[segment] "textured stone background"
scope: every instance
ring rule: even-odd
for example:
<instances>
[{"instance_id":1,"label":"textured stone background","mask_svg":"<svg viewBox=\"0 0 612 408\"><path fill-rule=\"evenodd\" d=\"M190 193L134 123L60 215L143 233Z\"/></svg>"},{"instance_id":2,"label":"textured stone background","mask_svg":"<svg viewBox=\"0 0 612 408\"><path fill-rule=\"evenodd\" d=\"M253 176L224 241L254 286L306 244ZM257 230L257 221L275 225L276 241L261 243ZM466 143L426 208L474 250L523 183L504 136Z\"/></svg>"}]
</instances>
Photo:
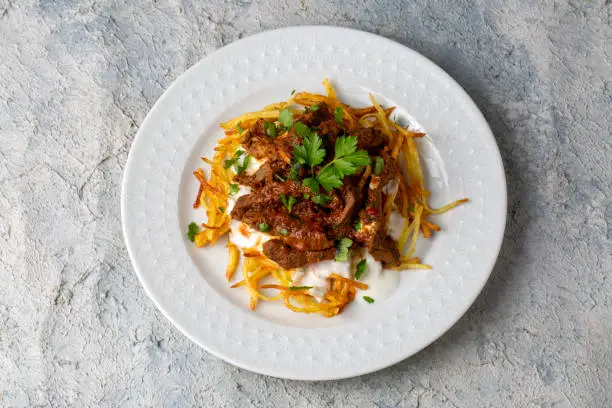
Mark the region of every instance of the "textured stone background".
<instances>
[{"instance_id":1,"label":"textured stone background","mask_svg":"<svg viewBox=\"0 0 612 408\"><path fill-rule=\"evenodd\" d=\"M611 119L612 95L610 1L567 1L465 0L437 2L365 1L246 1L212 2L193 0L146 1L0 0L0 406L271 406L572 407L612 407L612 166ZM381 372L340 382L305 383L268 378L237 369L207 354L173 328L147 298L134 275L122 240L119 207L121 175L138 125L165 88L190 65L227 43L262 30L306 23L348 26L379 33L415 49L437 62L463 85L484 112L497 137L505 163L509 189L509 218L501 256L486 288L466 316L445 336L417 355Z\"/></svg>"}]
</instances>

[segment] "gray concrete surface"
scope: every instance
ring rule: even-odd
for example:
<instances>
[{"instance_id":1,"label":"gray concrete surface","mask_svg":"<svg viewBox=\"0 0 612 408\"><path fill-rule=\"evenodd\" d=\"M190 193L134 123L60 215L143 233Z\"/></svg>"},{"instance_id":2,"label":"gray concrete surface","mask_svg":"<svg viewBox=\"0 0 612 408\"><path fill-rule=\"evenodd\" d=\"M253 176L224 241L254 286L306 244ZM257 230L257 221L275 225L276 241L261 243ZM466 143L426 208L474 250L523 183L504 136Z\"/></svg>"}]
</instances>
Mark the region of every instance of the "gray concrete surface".
<instances>
[{"instance_id":1,"label":"gray concrete surface","mask_svg":"<svg viewBox=\"0 0 612 408\"><path fill-rule=\"evenodd\" d=\"M193 406L536 407L612 407L612 170L611 117L612 97L610 1L575 1L460 0L454 1L247 1L212 2L192 0L144 1L0 0L0 406ZM466 316L441 339L417 355L381 372L338 382L305 383L269 378L237 369L209 355L180 334L156 309L137 282L122 240L119 205L122 171L138 125L165 88L190 65L227 43L262 30L305 23L347 26L378 33L410 46L437 62L463 85L484 112L497 137L505 163L509 189L509 218L501 256L486 288Z\"/></svg>"}]
</instances>

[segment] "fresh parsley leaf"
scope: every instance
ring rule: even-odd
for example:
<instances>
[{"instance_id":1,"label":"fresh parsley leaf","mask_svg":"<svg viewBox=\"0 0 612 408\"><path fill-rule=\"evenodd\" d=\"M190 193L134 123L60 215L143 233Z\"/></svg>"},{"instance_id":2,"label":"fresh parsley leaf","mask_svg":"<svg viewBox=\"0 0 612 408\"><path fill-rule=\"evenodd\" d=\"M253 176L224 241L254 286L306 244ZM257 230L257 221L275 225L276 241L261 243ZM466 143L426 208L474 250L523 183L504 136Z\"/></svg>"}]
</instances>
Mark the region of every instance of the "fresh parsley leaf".
<instances>
[{"instance_id":1,"label":"fresh parsley leaf","mask_svg":"<svg viewBox=\"0 0 612 408\"><path fill-rule=\"evenodd\" d=\"M234 154L232 158L224 161L224 168L227 169L229 168L236 163L241 156L245 153L243 150L237 150Z\"/></svg>"},{"instance_id":2,"label":"fresh parsley leaf","mask_svg":"<svg viewBox=\"0 0 612 408\"><path fill-rule=\"evenodd\" d=\"M372 298L368 296L363 296L363 298L367 303L371 304L375 302L376 301Z\"/></svg>"},{"instance_id":3,"label":"fresh parsley leaf","mask_svg":"<svg viewBox=\"0 0 612 408\"><path fill-rule=\"evenodd\" d=\"M279 234L285 236L289 235L289 233L286 229L282 228L280 229L279 230Z\"/></svg>"},{"instance_id":4,"label":"fresh parsley leaf","mask_svg":"<svg viewBox=\"0 0 612 408\"><path fill-rule=\"evenodd\" d=\"M291 196L288 199L288 211L291 212L292 208L292 207L297 201L297 199L295 197Z\"/></svg>"},{"instance_id":5,"label":"fresh parsley leaf","mask_svg":"<svg viewBox=\"0 0 612 408\"><path fill-rule=\"evenodd\" d=\"M307 110L310 111L317 111L319 109L319 105L317 104L313 105Z\"/></svg>"},{"instance_id":6,"label":"fresh parsley leaf","mask_svg":"<svg viewBox=\"0 0 612 408\"><path fill-rule=\"evenodd\" d=\"M307 290L312 288L312 286L291 286L288 288L292 291L303 290Z\"/></svg>"},{"instance_id":7,"label":"fresh parsley leaf","mask_svg":"<svg viewBox=\"0 0 612 408\"><path fill-rule=\"evenodd\" d=\"M343 116L343 111L342 107L338 106L340 107L336 107L334 111L334 118L336 122L338 125L342 125L344 123L342 122Z\"/></svg>"},{"instance_id":8,"label":"fresh parsley leaf","mask_svg":"<svg viewBox=\"0 0 612 408\"><path fill-rule=\"evenodd\" d=\"M259 223L258 226L260 231L265 232L267 232L270 228L270 226L268 224L264 223Z\"/></svg>"},{"instance_id":9,"label":"fresh parsley leaf","mask_svg":"<svg viewBox=\"0 0 612 408\"><path fill-rule=\"evenodd\" d=\"M306 125L298 122L295 126L296 131L302 138L303 144L294 147L294 158L301 164L308 164L311 168L321 163L325 157L327 151L322 146L322 139L315 133L310 131Z\"/></svg>"},{"instance_id":10,"label":"fresh parsley leaf","mask_svg":"<svg viewBox=\"0 0 612 408\"><path fill-rule=\"evenodd\" d=\"M302 139L309 137L311 133L311 129L310 129L304 124L300 122L299 122L295 124L295 130Z\"/></svg>"},{"instance_id":11,"label":"fresh parsley leaf","mask_svg":"<svg viewBox=\"0 0 612 408\"><path fill-rule=\"evenodd\" d=\"M336 142L335 147L335 153L334 160L338 159L343 158L350 161L356 165L360 166L364 166L370 163L370 159L365 150L356 151L357 145L357 138L353 136L348 136L346 137L339 137Z\"/></svg>"},{"instance_id":12,"label":"fresh parsley leaf","mask_svg":"<svg viewBox=\"0 0 612 408\"><path fill-rule=\"evenodd\" d=\"M303 184L310 189L313 193L317 194L319 191L319 183L316 178L312 177L308 177L303 180L302 181Z\"/></svg>"},{"instance_id":13,"label":"fresh parsley leaf","mask_svg":"<svg viewBox=\"0 0 612 408\"><path fill-rule=\"evenodd\" d=\"M411 203L408 208L409 213L410 212L414 212L415 210L414 211L414 207Z\"/></svg>"},{"instance_id":14,"label":"fresh parsley leaf","mask_svg":"<svg viewBox=\"0 0 612 408\"><path fill-rule=\"evenodd\" d=\"M334 188L338 188L342 186L342 181L336 172L333 167L326 167L317 175L317 179L320 184L326 191L331 192Z\"/></svg>"},{"instance_id":15,"label":"fresh parsley leaf","mask_svg":"<svg viewBox=\"0 0 612 408\"><path fill-rule=\"evenodd\" d=\"M319 194L312 196L312 201L316 204L321 205L325 205L331 201L331 197L328 196L324 194Z\"/></svg>"},{"instance_id":16,"label":"fresh parsley leaf","mask_svg":"<svg viewBox=\"0 0 612 408\"><path fill-rule=\"evenodd\" d=\"M348 256L350 247L352 246L353 242L351 239L347 238L342 238L339 242L337 248L337 253L335 259L335 261L340 262L344 262L348 260Z\"/></svg>"},{"instance_id":17,"label":"fresh parsley leaf","mask_svg":"<svg viewBox=\"0 0 612 408\"><path fill-rule=\"evenodd\" d=\"M368 154L364 149L359 151L355 152L338 159L334 159L333 166L337 174L342 178L347 175L351 175L356 173L358 169L371 163Z\"/></svg>"},{"instance_id":18,"label":"fresh parsley leaf","mask_svg":"<svg viewBox=\"0 0 612 408\"><path fill-rule=\"evenodd\" d=\"M360 219L355 225L354 228L357 231L361 231L363 227L362 228L362 223Z\"/></svg>"},{"instance_id":19,"label":"fresh parsley leaf","mask_svg":"<svg viewBox=\"0 0 612 408\"><path fill-rule=\"evenodd\" d=\"M290 129L292 127L293 123L293 113L287 108L284 109L279 112L279 121L286 129Z\"/></svg>"},{"instance_id":20,"label":"fresh parsley leaf","mask_svg":"<svg viewBox=\"0 0 612 408\"><path fill-rule=\"evenodd\" d=\"M270 122L264 122L264 129L267 135L272 138L275 138L277 134L276 130L276 126L274 123Z\"/></svg>"},{"instance_id":21,"label":"fresh parsley leaf","mask_svg":"<svg viewBox=\"0 0 612 408\"><path fill-rule=\"evenodd\" d=\"M383 170L384 168L385 163L383 158L381 157L376 157L375 160L375 168L374 172L376 176L379 176Z\"/></svg>"},{"instance_id":22,"label":"fresh parsley leaf","mask_svg":"<svg viewBox=\"0 0 612 408\"><path fill-rule=\"evenodd\" d=\"M347 175L355 174L359 168L369 164L370 158L365 150L356 151L357 141L357 137L339 137L336 142L334 159L323 167L323 169L316 175L316 179L322 187L329 192L342 186L342 179ZM306 156L305 149L298 149L298 146L294 150L294 155L297 149L298 161L302 156ZM322 161L325 156L325 149L320 149L317 158L320 157L318 164Z\"/></svg>"},{"instance_id":23,"label":"fresh parsley leaf","mask_svg":"<svg viewBox=\"0 0 612 408\"><path fill-rule=\"evenodd\" d=\"M340 137L336 140L335 147L335 158L340 158L347 155L355 152L357 145L357 137L351 136L346 137Z\"/></svg>"},{"instance_id":24,"label":"fresh parsley leaf","mask_svg":"<svg viewBox=\"0 0 612 408\"><path fill-rule=\"evenodd\" d=\"M349 137L339 137L335 144L334 159L323 167L314 177L307 178L304 182L315 194L318 193L317 185L323 186L326 191L330 192L335 188L341 187L343 183L342 180L345 176L355 174L359 168L370 164L370 159L368 153L364 150L356 151L357 145L357 137L347 136ZM293 127L303 140L303 144L294 147L294 160L300 164L306 164L313 168L323 162L327 153L322 146L322 140L316 132L312 131L305 125L299 122Z\"/></svg>"},{"instance_id":25,"label":"fresh parsley leaf","mask_svg":"<svg viewBox=\"0 0 612 408\"><path fill-rule=\"evenodd\" d=\"M200 228L195 222L191 222L188 226L187 236L191 242L194 242L195 238L195 235L199 232Z\"/></svg>"},{"instance_id":26,"label":"fresh parsley leaf","mask_svg":"<svg viewBox=\"0 0 612 408\"><path fill-rule=\"evenodd\" d=\"M244 128L241 125L241 123L238 123L236 127L237 130L239 134L241 134L244 132Z\"/></svg>"},{"instance_id":27,"label":"fresh parsley leaf","mask_svg":"<svg viewBox=\"0 0 612 408\"><path fill-rule=\"evenodd\" d=\"M296 91L294 88L291 92L291 95L294 95Z\"/></svg>"},{"instance_id":28,"label":"fresh parsley leaf","mask_svg":"<svg viewBox=\"0 0 612 408\"><path fill-rule=\"evenodd\" d=\"M229 185L230 194L237 194L239 192L240 188L238 184L233 184L233 183Z\"/></svg>"},{"instance_id":29,"label":"fresh parsley leaf","mask_svg":"<svg viewBox=\"0 0 612 408\"><path fill-rule=\"evenodd\" d=\"M246 155L243 161L242 165L241 165L238 163L234 164L234 167L236 174L240 174L244 172L249 166L250 161L251 157L250 155Z\"/></svg>"},{"instance_id":30,"label":"fresh parsley leaf","mask_svg":"<svg viewBox=\"0 0 612 408\"><path fill-rule=\"evenodd\" d=\"M287 197L283 194L281 194L280 197L281 201L287 209L290 214L291 211L293 206L296 202L297 201L295 197L291 196Z\"/></svg>"},{"instance_id":31,"label":"fresh parsley leaf","mask_svg":"<svg viewBox=\"0 0 612 408\"><path fill-rule=\"evenodd\" d=\"M355 276L355 280L359 280L366 270L366 259L362 259L357 265Z\"/></svg>"},{"instance_id":32,"label":"fresh parsley leaf","mask_svg":"<svg viewBox=\"0 0 612 408\"><path fill-rule=\"evenodd\" d=\"M226 208L224 207L218 207L218 209L221 213L225 213Z\"/></svg>"}]
</instances>

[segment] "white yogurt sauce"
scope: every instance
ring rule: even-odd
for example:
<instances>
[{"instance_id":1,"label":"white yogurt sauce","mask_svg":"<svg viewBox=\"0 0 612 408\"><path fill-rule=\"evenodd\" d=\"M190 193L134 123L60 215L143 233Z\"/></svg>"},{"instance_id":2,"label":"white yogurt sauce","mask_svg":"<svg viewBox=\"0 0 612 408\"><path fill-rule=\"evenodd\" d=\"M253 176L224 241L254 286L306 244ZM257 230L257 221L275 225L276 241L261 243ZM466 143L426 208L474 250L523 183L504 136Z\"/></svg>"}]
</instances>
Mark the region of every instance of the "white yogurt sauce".
<instances>
[{"instance_id":1,"label":"white yogurt sauce","mask_svg":"<svg viewBox=\"0 0 612 408\"><path fill-rule=\"evenodd\" d=\"M310 286L309 293L318 300L321 301L328 290L330 282L329 278L333 273L347 278L351 278L351 264L349 261L343 262L337 262L334 260L326 260L321 262L313 263L302 268L298 268L293 279L293 284L297 286Z\"/></svg>"},{"instance_id":2,"label":"white yogurt sauce","mask_svg":"<svg viewBox=\"0 0 612 408\"><path fill-rule=\"evenodd\" d=\"M247 175L251 175L255 173L266 161L267 160L259 160L252 156L251 155L249 162L249 164L245 171Z\"/></svg>"},{"instance_id":3,"label":"white yogurt sauce","mask_svg":"<svg viewBox=\"0 0 612 408\"><path fill-rule=\"evenodd\" d=\"M398 211L392 211L389 216L389 219L387 225L387 231L388 235L396 241L398 240L401 234L404 225L405 219Z\"/></svg>"},{"instance_id":4,"label":"white yogurt sauce","mask_svg":"<svg viewBox=\"0 0 612 408\"><path fill-rule=\"evenodd\" d=\"M359 281L368 284L368 290L360 290L358 293L358 300L362 303L367 303L363 298L363 296L368 296L377 301L381 300L387 297L399 286L400 276L397 271L389 270L383 270L382 264L374 259L370 254L366 252L366 270Z\"/></svg>"},{"instance_id":5,"label":"white yogurt sauce","mask_svg":"<svg viewBox=\"0 0 612 408\"><path fill-rule=\"evenodd\" d=\"M263 252L263 244L273 237L269 235L256 230L250 227L246 224L236 220L232 220L230 223L230 230L229 241L241 249L254 251Z\"/></svg>"}]
</instances>

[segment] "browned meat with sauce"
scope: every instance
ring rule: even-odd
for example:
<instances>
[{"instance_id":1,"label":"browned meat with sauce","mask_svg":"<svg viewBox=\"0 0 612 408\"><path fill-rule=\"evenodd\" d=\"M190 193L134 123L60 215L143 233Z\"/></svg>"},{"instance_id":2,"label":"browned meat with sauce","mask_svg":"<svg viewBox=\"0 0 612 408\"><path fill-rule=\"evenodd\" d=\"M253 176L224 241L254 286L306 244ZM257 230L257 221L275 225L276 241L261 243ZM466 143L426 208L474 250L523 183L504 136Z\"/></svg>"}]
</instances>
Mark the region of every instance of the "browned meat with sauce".
<instances>
[{"instance_id":1,"label":"browned meat with sauce","mask_svg":"<svg viewBox=\"0 0 612 408\"><path fill-rule=\"evenodd\" d=\"M356 238L365 244L368 249L372 250L381 238L379 237L385 230L383 211L387 199L392 199L381 192L386 184L397 177L399 172L396 160L384 151L381 155L385 163L382 171L379 176L372 176L366 193L365 203L362 210L359 213L359 220L361 221L363 228L355 233Z\"/></svg>"},{"instance_id":2,"label":"browned meat with sauce","mask_svg":"<svg viewBox=\"0 0 612 408\"><path fill-rule=\"evenodd\" d=\"M299 202L293 206L292 213L294 215L301 219L316 219L321 217L325 215L322 208L317 205L309 200L305 200Z\"/></svg>"},{"instance_id":3,"label":"browned meat with sauce","mask_svg":"<svg viewBox=\"0 0 612 408\"><path fill-rule=\"evenodd\" d=\"M396 242L389 236L381 231L379 231L374 240L372 246L368 248L370 254L378 261L382 262L386 266L394 266L398 265L401 256Z\"/></svg>"},{"instance_id":4,"label":"browned meat with sauce","mask_svg":"<svg viewBox=\"0 0 612 408\"><path fill-rule=\"evenodd\" d=\"M319 250L328 248L334 246L334 242L327 237L323 226L318 223L316 219L301 219L292 215L283 206L276 203L265 206L252 206L247 208L243 211L236 212L232 211L232 218L237 219L247 224L254 229L259 229L259 225L263 223L267 224L270 228L267 232L272 235L277 236L290 246L300 250Z\"/></svg>"},{"instance_id":5,"label":"browned meat with sauce","mask_svg":"<svg viewBox=\"0 0 612 408\"><path fill-rule=\"evenodd\" d=\"M332 212L326 217L326 223L329 225L337 225L342 224L352 219L357 209L358 198L354 187L350 184L346 184L341 187L340 194L333 194L332 200L328 206Z\"/></svg>"},{"instance_id":6,"label":"browned meat with sauce","mask_svg":"<svg viewBox=\"0 0 612 408\"><path fill-rule=\"evenodd\" d=\"M289 179L294 146L301 144L302 140L294 127L281 137L271 138L265 133L263 120L258 121L243 139L243 144L248 153L259 159L267 158L266 162L252 175L241 174L235 177L234 182L252 187L252 193L239 198L231 213L232 218L243 222L256 229L265 224L267 233L276 237L264 244L264 254L285 268L293 268L320 261L334 258L336 251L335 242L343 238L352 238L354 247L366 247L373 257L389 267L399 264L400 255L396 242L387 235L383 211L389 197L382 192L385 185L400 175L396 160L391 157L388 138L379 130L372 128L360 128L351 133L335 122L330 106L320 102L318 109L310 110L295 118L295 123L302 122L322 136L328 154L324 162L314 168L318 172L331 158L337 138L344 135L357 136L357 149L366 149L373 159L378 156L384 160L384 166L380 175L362 169L355 174L344 178L342 187L330 191L320 191L331 198L329 202L323 205L315 204L310 198L314 193L300 182ZM303 165L298 171L300 180L311 175L311 169ZM361 221L362 229L355 230L356 221ZM288 208L287 201L291 197L292 207Z\"/></svg>"},{"instance_id":7,"label":"browned meat with sauce","mask_svg":"<svg viewBox=\"0 0 612 408\"><path fill-rule=\"evenodd\" d=\"M318 132L322 135L326 135L330 140L333 138L334 143L331 143L332 147L335 143L335 139L342 134L342 128L338 125L334 119L328 119L321 123L318 128Z\"/></svg>"},{"instance_id":8,"label":"browned meat with sauce","mask_svg":"<svg viewBox=\"0 0 612 408\"><path fill-rule=\"evenodd\" d=\"M263 246L263 251L266 256L277 263L282 267L286 269L290 269L325 260L333 259L337 250L333 247L324 250L316 251L301 251L294 248L277 239L276 239L265 242Z\"/></svg>"},{"instance_id":9,"label":"browned meat with sauce","mask_svg":"<svg viewBox=\"0 0 612 408\"><path fill-rule=\"evenodd\" d=\"M287 197L292 196L297 198L302 197L304 193L308 193L311 191L308 188L297 184L294 180L289 180L285 182L278 182L274 181L265 184L265 186L257 189L250 194L239 197L231 213L232 218L237 219L241 219L243 212L253 207L265 208L267 206L280 202L280 196L283 195Z\"/></svg>"},{"instance_id":10,"label":"browned meat with sauce","mask_svg":"<svg viewBox=\"0 0 612 408\"><path fill-rule=\"evenodd\" d=\"M286 179L290 171L290 166L282 160L274 159L267 160L253 175L241 174L235 176L233 182L251 187L252 188L259 188L275 181Z\"/></svg>"},{"instance_id":11,"label":"browned meat with sauce","mask_svg":"<svg viewBox=\"0 0 612 408\"><path fill-rule=\"evenodd\" d=\"M380 130L373 128L359 128L354 134L357 138L358 143L357 145L358 149L364 149L372 153L378 148L383 147L388 144L389 140Z\"/></svg>"},{"instance_id":12,"label":"browned meat with sauce","mask_svg":"<svg viewBox=\"0 0 612 408\"><path fill-rule=\"evenodd\" d=\"M384 165L383 170L380 175L380 182L382 186L386 185L390 181L396 179L399 175L399 167L396 160L388 153L383 151L380 155L383 159L385 164Z\"/></svg>"},{"instance_id":13,"label":"browned meat with sauce","mask_svg":"<svg viewBox=\"0 0 612 408\"><path fill-rule=\"evenodd\" d=\"M274 139L268 137L264 129L264 125L265 121L262 119L258 119L249 131L247 131L243 137L242 144L245 149L249 154L258 159L262 159L268 157L277 157L277 147Z\"/></svg>"},{"instance_id":14,"label":"browned meat with sauce","mask_svg":"<svg viewBox=\"0 0 612 408\"><path fill-rule=\"evenodd\" d=\"M328 106L325 102L322 102L317 105L319 107L315 110L309 109L296 119L297 122L300 122L310 127L318 126L322 122L333 117Z\"/></svg>"}]
</instances>

